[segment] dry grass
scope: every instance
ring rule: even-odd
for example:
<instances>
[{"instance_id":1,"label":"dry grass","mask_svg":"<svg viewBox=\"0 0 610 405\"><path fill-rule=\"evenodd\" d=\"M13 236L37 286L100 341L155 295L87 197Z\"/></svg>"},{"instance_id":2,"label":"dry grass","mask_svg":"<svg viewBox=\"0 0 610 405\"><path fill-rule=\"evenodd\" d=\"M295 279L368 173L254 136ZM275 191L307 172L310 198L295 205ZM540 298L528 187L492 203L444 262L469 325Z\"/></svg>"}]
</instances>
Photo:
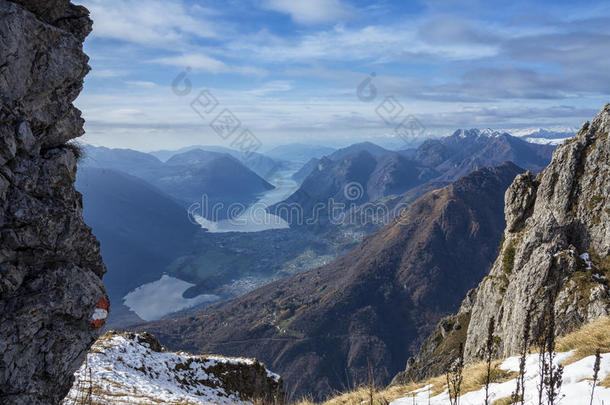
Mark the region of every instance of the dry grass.
<instances>
[{"instance_id":1,"label":"dry grass","mask_svg":"<svg viewBox=\"0 0 610 405\"><path fill-rule=\"evenodd\" d=\"M599 382L598 385L603 387L606 388L610 388L610 374L608 374L605 378L605 379Z\"/></svg>"},{"instance_id":2,"label":"dry grass","mask_svg":"<svg viewBox=\"0 0 610 405\"><path fill-rule=\"evenodd\" d=\"M556 347L558 352L566 352L572 350L576 352L568 359L562 364L568 365L584 358L595 354L595 351L599 348L602 353L606 353L610 352L610 317L603 317L582 327L578 330L563 337L558 339Z\"/></svg>"},{"instance_id":3,"label":"dry grass","mask_svg":"<svg viewBox=\"0 0 610 405\"><path fill-rule=\"evenodd\" d=\"M446 390L446 377L443 375L421 382L398 386L389 387L374 393L374 405L386 405L399 398L408 397L418 390L419 390L430 384L430 396L433 397L440 394ZM486 366L485 362L480 362L465 369L463 374L464 378L461 391L462 394L480 389L484 386L486 377ZM370 395L368 387L362 387L353 391L341 394L323 403L323 405L370 405ZM499 365L503 362L499 360L492 363L492 373L491 382L498 383L504 382L516 377L517 373L500 369ZM315 405L311 400L301 400L293 405Z\"/></svg>"},{"instance_id":4,"label":"dry grass","mask_svg":"<svg viewBox=\"0 0 610 405\"><path fill-rule=\"evenodd\" d=\"M370 405L370 392L368 387L362 387L353 391L341 394L323 403L325 405ZM374 392L373 397L373 405L387 405L393 400L407 396L409 391L404 385L399 387L392 387L379 391ZM313 401L307 399L303 399L294 405L315 405Z\"/></svg>"},{"instance_id":5,"label":"dry grass","mask_svg":"<svg viewBox=\"0 0 610 405\"><path fill-rule=\"evenodd\" d=\"M505 398L501 398L493 402L492 405L509 405L513 404L513 400L512 397L503 397Z\"/></svg>"},{"instance_id":6,"label":"dry grass","mask_svg":"<svg viewBox=\"0 0 610 405\"><path fill-rule=\"evenodd\" d=\"M84 158L86 153L84 145L76 141L68 141L64 146L64 147L72 152L77 162L79 162Z\"/></svg>"},{"instance_id":7,"label":"dry grass","mask_svg":"<svg viewBox=\"0 0 610 405\"><path fill-rule=\"evenodd\" d=\"M563 364L569 364L595 354L596 349L600 349L602 353L610 353L610 317L604 317L584 326L578 330L557 340L557 352L564 352L572 350L576 352ZM385 405L399 398L409 397L415 391L431 384L430 395L432 397L442 393L446 390L446 379L444 375L419 382L415 382L405 385L388 387L374 393L374 405ZM464 378L461 391L462 395L469 392L478 390L484 387L486 376L486 362L480 362L464 368ZM368 387L362 387L350 392L344 393L322 403L322 405L370 405L370 395ZM497 360L492 363L492 382L497 383L508 381L516 377L518 373L506 371L498 367L504 360ZM512 404L510 396L496 400L492 405L508 405ZM292 405L316 405L312 400L304 399ZM610 389L610 374L599 385Z\"/></svg>"}]
</instances>

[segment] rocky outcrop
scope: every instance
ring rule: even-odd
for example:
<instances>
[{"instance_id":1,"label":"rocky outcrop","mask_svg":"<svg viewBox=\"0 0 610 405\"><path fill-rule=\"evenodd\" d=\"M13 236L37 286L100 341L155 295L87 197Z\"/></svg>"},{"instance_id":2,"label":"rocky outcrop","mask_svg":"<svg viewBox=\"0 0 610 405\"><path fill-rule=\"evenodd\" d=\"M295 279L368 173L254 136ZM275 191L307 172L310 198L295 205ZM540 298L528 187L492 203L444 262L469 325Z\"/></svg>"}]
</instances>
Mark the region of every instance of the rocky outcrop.
<instances>
[{"instance_id":1,"label":"rocky outcrop","mask_svg":"<svg viewBox=\"0 0 610 405\"><path fill-rule=\"evenodd\" d=\"M281 377L271 372L262 364L254 359L213 356L197 356L182 352L175 353L167 351L154 336L147 333L124 333L108 332L97 341L91 349L86 361L77 372L74 384L69 394L62 403L66 405L77 403L113 403L146 405L167 404L267 404L280 405L284 403L283 383Z\"/></svg>"},{"instance_id":2,"label":"rocky outcrop","mask_svg":"<svg viewBox=\"0 0 610 405\"><path fill-rule=\"evenodd\" d=\"M549 166L537 178L528 173L518 176L508 190L505 197L505 213L507 225L500 254L490 273L466 299L457 315L445 319L423 345L419 355L409 360L406 372L400 375L395 382L419 379L443 372L448 362L455 358L462 343L466 361L472 362L482 358L489 320L494 317L498 336L497 355L502 358L516 353L520 347L527 313L531 314L531 335L535 336L541 331L545 315L553 311L558 335L563 335L592 320L610 314L610 292L608 282L610 275L610 142L610 103L599 114L591 123L587 122L575 137L559 146Z\"/></svg>"},{"instance_id":3,"label":"rocky outcrop","mask_svg":"<svg viewBox=\"0 0 610 405\"><path fill-rule=\"evenodd\" d=\"M73 5L67 0L42 1L28 0L12 1L0 0L0 404L45 404L58 403L70 389L74 372L80 365L89 347L97 337L107 311L107 297L101 282L105 269L100 256L99 245L82 219L81 195L74 190L78 148L66 142L83 134L83 121L72 103L82 89L83 78L88 71L87 58L82 49L82 42L92 28L87 9Z\"/></svg>"}]
</instances>

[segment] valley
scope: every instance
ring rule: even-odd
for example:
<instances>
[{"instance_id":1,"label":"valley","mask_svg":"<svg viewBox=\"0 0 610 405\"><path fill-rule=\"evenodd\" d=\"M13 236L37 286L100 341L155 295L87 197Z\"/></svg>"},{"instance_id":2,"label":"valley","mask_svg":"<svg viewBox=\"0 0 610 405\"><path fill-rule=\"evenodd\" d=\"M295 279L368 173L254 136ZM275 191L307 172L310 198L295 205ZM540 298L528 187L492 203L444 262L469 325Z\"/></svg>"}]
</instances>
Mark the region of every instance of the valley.
<instances>
[{"instance_id":1,"label":"valley","mask_svg":"<svg viewBox=\"0 0 610 405\"><path fill-rule=\"evenodd\" d=\"M249 183L254 175L240 160L238 152L216 147L195 147L157 153L165 162L150 154L127 150L87 147L76 187L84 194L86 220L101 241L104 258L114 270L106 280L114 310L107 323L113 327L126 326L170 316L172 312L195 311L212 303L237 297L273 281L327 264L361 242L364 237L391 221L399 212L426 192L443 187L468 169L502 162L504 158L510 158L524 150L531 150L533 158L521 161L534 171L544 164L552 147L530 144L508 135L472 130L433 141L426 141L416 149L394 152L370 143L355 144L338 150L298 146L296 156L289 147L275 149L276 153L284 151L292 161L275 154L277 161L260 153L252 158L274 168L268 181L262 179L271 189L254 194L238 184ZM134 298L142 295L143 291L153 295L155 288L169 292L156 308L168 307L164 310L148 311L144 300ZM227 179L211 179L207 173L215 172L219 159L241 166L239 170L222 173ZM188 203L195 195L192 191L187 196L181 190L183 179L171 186L177 173L188 173L188 185L202 194L198 200ZM168 216L167 208L154 202L161 199L171 208L172 216ZM301 185L294 179L297 171L306 176ZM217 182L230 182L236 185L218 189ZM470 156L475 151L486 157L474 161ZM172 219L173 223L159 222L157 218ZM321 151L332 151L328 157L320 156ZM138 245L125 250L126 246L136 241ZM177 289L170 292L166 289L174 285ZM311 169L311 160L318 163ZM314 207L323 207L315 213Z\"/></svg>"},{"instance_id":2,"label":"valley","mask_svg":"<svg viewBox=\"0 0 610 405\"><path fill-rule=\"evenodd\" d=\"M610 9L605 2L480 2L312 0L233 2L179 0L0 0L0 404L5 405L601 405L610 402L610 129L609 78Z\"/></svg>"}]
</instances>

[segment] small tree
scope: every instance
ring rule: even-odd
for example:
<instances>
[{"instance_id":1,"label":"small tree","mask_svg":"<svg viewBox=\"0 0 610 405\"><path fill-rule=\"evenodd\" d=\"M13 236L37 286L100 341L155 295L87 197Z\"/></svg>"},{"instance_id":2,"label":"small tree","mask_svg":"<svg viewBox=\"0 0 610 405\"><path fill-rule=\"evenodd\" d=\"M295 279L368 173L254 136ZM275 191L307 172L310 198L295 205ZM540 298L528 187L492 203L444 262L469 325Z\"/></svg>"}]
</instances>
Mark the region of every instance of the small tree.
<instances>
[{"instance_id":1,"label":"small tree","mask_svg":"<svg viewBox=\"0 0 610 405\"><path fill-rule=\"evenodd\" d=\"M540 349L539 358L539 374L538 393L539 405L543 405L543 394L546 393L547 405L554 405L559 398L560 391L563 380L563 365L556 364L555 341L555 321L553 305L549 303L548 311L538 338L538 345Z\"/></svg>"},{"instance_id":2,"label":"small tree","mask_svg":"<svg viewBox=\"0 0 610 405\"><path fill-rule=\"evenodd\" d=\"M594 396L595 387L597 383L601 360L600 350L599 347L596 351L593 372L594 370L593 377L592 389L591 394L590 405L592 405Z\"/></svg>"},{"instance_id":3,"label":"small tree","mask_svg":"<svg viewBox=\"0 0 610 405\"><path fill-rule=\"evenodd\" d=\"M519 371L516 381L517 382L515 391L512 395L512 403L518 403L525 404L525 377L527 356L529 352L530 340L531 314L531 310L527 311L523 329L521 346L520 350Z\"/></svg>"},{"instance_id":4,"label":"small tree","mask_svg":"<svg viewBox=\"0 0 610 405\"><path fill-rule=\"evenodd\" d=\"M453 405L458 405L461 391L461 386L463 379L464 357L463 348L463 344L460 343L458 355L453 364L453 365L448 368L446 375L447 384L449 396L450 404Z\"/></svg>"},{"instance_id":5,"label":"small tree","mask_svg":"<svg viewBox=\"0 0 610 405\"><path fill-rule=\"evenodd\" d=\"M546 347L548 364L547 365L547 378L545 381L548 405L554 405L557 400L558 400L563 379L563 366L558 364L556 366L555 339L555 320L553 308L554 307L550 306L550 312L548 318L548 322L546 334Z\"/></svg>"},{"instance_id":6,"label":"small tree","mask_svg":"<svg viewBox=\"0 0 610 405\"><path fill-rule=\"evenodd\" d=\"M544 349L544 340L541 334L538 339L539 352L538 359L538 369L539 379L537 384L538 394L538 405L543 405L543 397L546 377L546 373L548 368L546 364L546 353Z\"/></svg>"},{"instance_id":7,"label":"small tree","mask_svg":"<svg viewBox=\"0 0 610 405\"><path fill-rule=\"evenodd\" d=\"M374 405L375 384L373 371L370 359L367 359L368 377L368 389L369 401L370 405Z\"/></svg>"},{"instance_id":8,"label":"small tree","mask_svg":"<svg viewBox=\"0 0 610 405\"><path fill-rule=\"evenodd\" d=\"M487 371L486 375L485 386L485 405L489 405L489 388L491 381L491 366L493 357L494 347L494 342L495 320L493 316L489 322L488 326L488 330L485 350Z\"/></svg>"}]
</instances>

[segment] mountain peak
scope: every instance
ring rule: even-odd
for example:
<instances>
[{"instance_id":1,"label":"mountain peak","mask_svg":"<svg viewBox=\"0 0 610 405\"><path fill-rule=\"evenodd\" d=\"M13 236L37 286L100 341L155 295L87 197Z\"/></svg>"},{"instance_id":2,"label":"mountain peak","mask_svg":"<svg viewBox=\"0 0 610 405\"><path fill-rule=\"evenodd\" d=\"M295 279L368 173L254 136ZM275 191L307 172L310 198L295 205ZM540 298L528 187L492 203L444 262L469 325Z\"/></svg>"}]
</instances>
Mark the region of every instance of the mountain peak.
<instances>
[{"instance_id":1,"label":"mountain peak","mask_svg":"<svg viewBox=\"0 0 610 405\"><path fill-rule=\"evenodd\" d=\"M469 129L459 129L455 131L451 136L464 139L467 138L473 138L484 137L495 138L499 137L503 135L508 135L507 133L498 131L488 128L481 129L475 128Z\"/></svg>"}]
</instances>

